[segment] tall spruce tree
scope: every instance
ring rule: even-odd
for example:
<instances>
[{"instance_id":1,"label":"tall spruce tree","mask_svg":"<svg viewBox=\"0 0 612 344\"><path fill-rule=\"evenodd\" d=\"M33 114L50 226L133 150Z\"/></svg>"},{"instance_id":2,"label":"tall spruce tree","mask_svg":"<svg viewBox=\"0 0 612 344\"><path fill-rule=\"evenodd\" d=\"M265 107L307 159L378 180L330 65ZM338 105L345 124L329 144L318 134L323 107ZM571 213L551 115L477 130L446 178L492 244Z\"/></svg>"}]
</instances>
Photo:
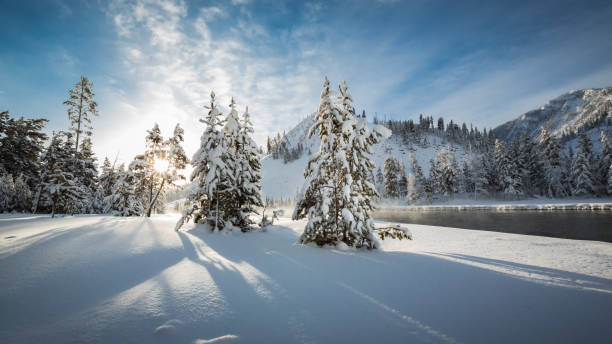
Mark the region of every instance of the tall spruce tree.
<instances>
[{"instance_id":1,"label":"tall spruce tree","mask_svg":"<svg viewBox=\"0 0 612 344\"><path fill-rule=\"evenodd\" d=\"M135 177L133 173L128 167L127 171L122 163L113 174L116 176L109 195L104 200L104 209L106 213L110 213L115 216L139 216L143 211L143 207L140 201L135 194Z\"/></svg>"},{"instance_id":2,"label":"tall spruce tree","mask_svg":"<svg viewBox=\"0 0 612 344\"><path fill-rule=\"evenodd\" d=\"M247 231L253 223L249 215L254 213L257 214L255 207L264 205L261 199L261 169L260 158L256 144L252 138L253 128L250 119L250 115L247 107L240 120L240 129L236 140L237 148L236 156L237 160L236 188L238 192L238 197L237 202L240 207L236 221L234 225L240 227L243 231Z\"/></svg>"},{"instance_id":3,"label":"tall spruce tree","mask_svg":"<svg viewBox=\"0 0 612 344\"><path fill-rule=\"evenodd\" d=\"M188 204L182 216L177 223L175 229L179 230L184 224L192 219L194 223L208 223L213 230L224 228L219 218L219 189L227 183L228 168L224 161L223 156L227 154L225 137L221 129L223 125L222 114L219 110L216 101L214 92L210 93L210 105L205 107L209 110L206 117L199 120L206 125L201 138L200 147L193 156L191 162L193 169L190 180L196 184L194 191L188 195Z\"/></svg>"},{"instance_id":4,"label":"tall spruce tree","mask_svg":"<svg viewBox=\"0 0 612 344\"><path fill-rule=\"evenodd\" d=\"M307 216L308 220L304 231L299 240L300 243L314 242L318 245L335 245L343 239L343 230L348 226L351 219L343 213L343 204L350 203L350 194L352 179L347 158L348 144L351 134L350 130L352 118L347 118L347 113L336 106L335 94L330 88L329 82L326 76L323 86L319 108L313 125L309 132L309 138L317 134L321 137L320 150L310 160L305 171L306 184L302 195L294 211L293 218L297 219Z\"/></svg>"},{"instance_id":5,"label":"tall spruce tree","mask_svg":"<svg viewBox=\"0 0 612 344\"><path fill-rule=\"evenodd\" d=\"M398 188L399 181L400 165L397 159L391 156L390 156L385 159L384 166L385 185L384 183L385 196L389 198L397 198L400 196L399 187Z\"/></svg>"},{"instance_id":6,"label":"tall spruce tree","mask_svg":"<svg viewBox=\"0 0 612 344\"><path fill-rule=\"evenodd\" d=\"M608 180L609 167L612 163L612 143L604 131L601 131L601 142L602 146L599 157L599 162L596 173L597 183L600 189L600 194L606 194L611 195L607 188Z\"/></svg>"},{"instance_id":7,"label":"tall spruce tree","mask_svg":"<svg viewBox=\"0 0 612 344\"><path fill-rule=\"evenodd\" d=\"M91 126L93 116L98 116L97 104L94 100L93 84L84 76L81 76L79 82L76 83L73 89L69 90L69 97L63 104L68 106L68 118L71 124L70 130L73 131L76 138L74 149L75 154L74 159L78 159L77 155L79 148L80 139L82 135L89 137L91 136L92 124Z\"/></svg>"},{"instance_id":8,"label":"tall spruce tree","mask_svg":"<svg viewBox=\"0 0 612 344\"><path fill-rule=\"evenodd\" d=\"M595 188L595 184L592 172L592 165L593 159L592 154L592 144L585 131L579 133L579 146L573 158L571 172L572 190L572 194L576 196L590 195L594 193Z\"/></svg>"}]
</instances>

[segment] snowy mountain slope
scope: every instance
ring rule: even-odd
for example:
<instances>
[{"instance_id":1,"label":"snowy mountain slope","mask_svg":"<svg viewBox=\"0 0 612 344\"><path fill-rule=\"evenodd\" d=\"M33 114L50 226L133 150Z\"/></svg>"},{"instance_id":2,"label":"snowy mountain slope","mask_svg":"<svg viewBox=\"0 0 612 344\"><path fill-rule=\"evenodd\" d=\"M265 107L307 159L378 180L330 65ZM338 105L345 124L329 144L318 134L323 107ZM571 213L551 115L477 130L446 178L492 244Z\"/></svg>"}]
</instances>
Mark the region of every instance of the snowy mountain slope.
<instances>
[{"instance_id":1,"label":"snowy mountain slope","mask_svg":"<svg viewBox=\"0 0 612 344\"><path fill-rule=\"evenodd\" d=\"M525 134L537 137L545 126L554 136L571 140L576 132L588 129L590 136L597 136L592 133L598 133L603 129L609 129L612 124L612 87L599 89L587 89L569 92L550 101L538 109L530 111L493 129L494 136L503 140L509 140Z\"/></svg>"},{"instance_id":2,"label":"snowy mountain slope","mask_svg":"<svg viewBox=\"0 0 612 344\"><path fill-rule=\"evenodd\" d=\"M609 319L612 315L612 244L416 225L409 225L415 241L385 241L381 251L371 252L325 249L294 244L306 223L282 220L266 232L236 233L211 233L201 226L188 225L183 233L172 231L178 216L164 216L124 218L105 216L51 218L42 216L4 215L0 217L0 343L399 343L605 343L612 335Z\"/></svg>"},{"instance_id":3,"label":"snowy mountain slope","mask_svg":"<svg viewBox=\"0 0 612 344\"><path fill-rule=\"evenodd\" d=\"M308 139L308 132L314 121L314 114L307 117L286 134L290 147L294 147L301 143L304 147L304 153L299 159L285 164L282 159L273 159L270 154L262 159L262 188L263 196L275 199L295 197L304 182L304 171L309 160L309 153L315 153L319 150L320 141L317 136ZM443 148L448 148L454 153L459 165L470 156L465 148L460 145L447 142L435 135L422 135L429 143L425 146L404 144L399 136L393 135L386 139L382 139L380 144L373 147L373 154L372 158L377 167L383 168L385 159L391 155L405 164L408 172L410 172L410 152L414 154L425 174L429 173L429 160L434 159Z\"/></svg>"}]
</instances>

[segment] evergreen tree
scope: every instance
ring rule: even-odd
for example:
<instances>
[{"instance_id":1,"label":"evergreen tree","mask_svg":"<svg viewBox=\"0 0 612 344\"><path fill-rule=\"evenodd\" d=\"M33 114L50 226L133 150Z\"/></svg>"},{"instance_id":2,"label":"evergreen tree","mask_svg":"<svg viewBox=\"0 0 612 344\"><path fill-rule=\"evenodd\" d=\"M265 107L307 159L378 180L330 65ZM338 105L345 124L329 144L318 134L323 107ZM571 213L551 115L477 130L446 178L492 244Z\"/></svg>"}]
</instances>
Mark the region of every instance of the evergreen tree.
<instances>
[{"instance_id":1,"label":"evergreen tree","mask_svg":"<svg viewBox=\"0 0 612 344\"><path fill-rule=\"evenodd\" d=\"M141 203L135 195L135 177L130 169L125 169L123 163L114 173L116 174L116 178L111 188L111 192L104 200L104 211L115 216L139 216L144 211Z\"/></svg>"},{"instance_id":2,"label":"evergreen tree","mask_svg":"<svg viewBox=\"0 0 612 344\"><path fill-rule=\"evenodd\" d=\"M51 213L53 218L57 212L71 213L72 215L82 209L84 200L84 190L78 183L74 175L70 171L69 167L73 161L73 153L71 135L62 131L58 133L54 133L49 146L41 158L43 166L43 172L41 196L45 203L51 207Z\"/></svg>"},{"instance_id":3,"label":"evergreen tree","mask_svg":"<svg viewBox=\"0 0 612 344\"><path fill-rule=\"evenodd\" d=\"M391 198L397 198L400 196L398 187L400 167L399 163L396 158L389 156L391 157L387 157L384 163L385 189L385 196Z\"/></svg>"},{"instance_id":4,"label":"evergreen tree","mask_svg":"<svg viewBox=\"0 0 612 344\"><path fill-rule=\"evenodd\" d=\"M543 188L544 175L538 152L538 145L533 141L529 135L524 135L521 150L521 159L524 169L521 176L522 183L527 193L532 195L538 193L540 193Z\"/></svg>"},{"instance_id":5,"label":"evergreen tree","mask_svg":"<svg viewBox=\"0 0 612 344\"><path fill-rule=\"evenodd\" d=\"M91 127L92 116L98 116L97 104L94 100L93 85L86 77L81 76L79 82L76 83L73 89L69 90L69 98L63 104L68 106L68 117L71 123L70 131L73 131L76 137L74 156L75 160L79 159L76 153L78 153L80 139L83 134L88 138L91 136L92 125Z\"/></svg>"},{"instance_id":6,"label":"evergreen tree","mask_svg":"<svg viewBox=\"0 0 612 344\"><path fill-rule=\"evenodd\" d=\"M21 175L14 180L14 191L13 202L14 210L21 212L30 212L32 207L32 194L30 188L27 184L23 175Z\"/></svg>"},{"instance_id":7,"label":"evergreen tree","mask_svg":"<svg viewBox=\"0 0 612 344\"><path fill-rule=\"evenodd\" d=\"M377 189L379 193L383 193L382 192L384 188L384 176L381 168L379 166L376 171L376 179Z\"/></svg>"},{"instance_id":8,"label":"evergreen tree","mask_svg":"<svg viewBox=\"0 0 612 344\"><path fill-rule=\"evenodd\" d=\"M442 174L441 169L438 163L438 160L430 159L429 178L429 188L428 193L432 195L438 195L442 194L443 190Z\"/></svg>"},{"instance_id":9,"label":"evergreen tree","mask_svg":"<svg viewBox=\"0 0 612 344\"><path fill-rule=\"evenodd\" d=\"M174 186L177 181L186 179L183 175L178 172L186 168L188 160L181 145L184 140L184 131L178 123L174 128L173 136L166 142L164 142L164 147L160 148L160 152L155 159L162 159L168 164L163 169L157 168L156 175L160 177L162 182L154 182L155 184L159 184L150 202L146 211L146 216L150 217L154 205L161 201L159 197L163 192L165 186ZM161 162L157 161L158 165Z\"/></svg>"},{"instance_id":10,"label":"evergreen tree","mask_svg":"<svg viewBox=\"0 0 612 344\"><path fill-rule=\"evenodd\" d=\"M592 174L592 148L590 140L584 131L579 134L579 146L572 161L571 178L573 187L572 194L578 196L594 194L594 182Z\"/></svg>"},{"instance_id":11,"label":"evergreen tree","mask_svg":"<svg viewBox=\"0 0 612 344\"><path fill-rule=\"evenodd\" d=\"M510 152L504 148L499 140L495 140L495 145L494 152L497 168L498 183L499 188L498 191L515 196L522 194L521 187L520 170L515 161L511 159Z\"/></svg>"},{"instance_id":12,"label":"evergreen tree","mask_svg":"<svg viewBox=\"0 0 612 344\"><path fill-rule=\"evenodd\" d=\"M247 107L244 112L240 121L240 128L236 142L237 144L238 171L236 181L236 188L238 192L238 203L240 207L240 211L235 225L246 231L254 223L249 217L250 214L257 213L255 207L264 205L261 199L261 169L260 158L256 145L251 136L253 132L253 128L250 119L250 115Z\"/></svg>"},{"instance_id":13,"label":"evergreen tree","mask_svg":"<svg viewBox=\"0 0 612 344\"><path fill-rule=\"evenodd\" d=\"M211 92L210 98L210 105L206 107L209 110L205 118L200 120L206 127L201 137L200 147L196 152L191 160L193 168L190 180L196 183L195 189L188 197L188 204L181 218L177 223L176 230L180 229L182 225L192 219L196 223L207 223L211 225L213 229L219 229L223 228L222 218L219 222L218 202L219 189L227 180L228 169L222 157L227 154L226 147L225 137L223 133L220 129L223 124L223 120L219 119L222 115L217 106L214 92Z\"/></svg>"},{"instance_id":14,"label":"evergreen tree","mask_svg":"<svg viewBox=\"0 0 612 344\"><path fill-rule=\"evenodd\" d=\"M599 163L597 167L596 176L597 180L597 184L601 185L600 189L602 194L606 194L611 195L606 186L608 183L608 177L609 167L612 163L612 144L603 130L601 133L601 140L602 146L599 158Z\"/></svg>"},{"instance_id":15,"label":"evergreen tree","mask_svg":"<svg viewBox=\"0 0 612 344\"><path fill-rule=\"evenodd\" d=\"M86 201L84 212L92 214L102 211L102 200L99 196L98 190L98 179L97 160L92 150L91 138L87 137L82 142L79 152L77 154L78 157L74 171L75 176L78 184L82 186L85 191L85 203Z\"/></svg>"},{"instance_id":16,"label":"evergreen tree","mask_svg":"<svg viewBox=\"0 0 612 344\"><path fill-rule=\"evenodd\" d=\"M14 207L13 199L15 194L15 189L13 180L12 175L8 174L0 174L0 213L7 212L11 211Z\"/></svg>"},{"instance_id":17,"label":"evergreen tree","mask_svg":"<svg viewBox=\"0 0 612 344\"><path fill-rule=\"evenodd\" d=\"M437 162L436 165L439 166L440 178L440 182L441 190L444 195L449 196L457 192L458 180L458 167L454 155L444 148L436 158Z\"/></svg>"},{"instance_id":18,"label":"evergreen tree","mask_svg":"<svg viewBox=\"0 0 612 344\"><path fill-rule=\"evenodd\" d=\"M111 166L109 159L105 156L101 169L99 180L99 186L100 194L99 198L103 200L110 195L111 195L113 186L115 183L117 178L116 174L114 170L114 166Z\"/></svg>"},{"instance_id":19,"label":"evergreen tree","mask_svg":"<svg viewBox=\"0 0 612 344\"><path fill-rule=\"evenodd\" d=\"M345 81L339 88L340 93L339 100L343 115L346 119L343 128L344 133L350 132L347 156L352 183L350 185L350 202L344 203L342 213L347 224L343 230L343 242L350 246L371 248L375 248L373 235L374 223L370 213L373 209L372 199L379 196L374 185L373 174L375 164L370 158L373 153L371 147L379 143L381 137L389 137L391 133L382 126L369 127L364 116L353 122L355 111L352 105L352 98L348 92L348 88Z\"/></svg>"},{"instance_id":20,"label":"evergreen tree","mask_svg":"<svg viewBox=\"0 0 612 344\"><path fill-rule=\"evenodd\" d=\"M42 132L47 119L25 119L22 117L18 119L10 118L8 111L0 113L0 171L10 174L14 177L19 176L23 176L24 180L33 191L40 183L40 177L41 169L39 161L41 152L44 150L44 143L48 136Z\"/></svg>"},{"instance_id":21,"label":"evergreen tree","mask_svg":"<svg viewBox=\"0 0 612 344\"><path fill-rule=\"evenodd\" d=\"M320 151L309 160L305 173L306 184L302 195L294 211L293 218L297 219L308 216L308 222L299 240L300 243L314 242L318 245L330 244L335 245L347 237L342 235L346 228L350 226L350 212L343 212L343 204L350 204L352 178L350 168L347 159L348 144L351 134L353 118L348 118L348 113L337 107L334 100L335 93L330 89L329 80L325 78L318 112L315 118L315 122L309 132L309 138L317 134L321 137Z\"/></svg>"},{"instance_id":22,"label":"evergreen tree","mask_svg":"<svg viewBox=\"0 0 612 344\"><path fill-rule=\"evenodd\" d=\"M563 177L563 171L561 161L560 149L558 140L550 135L549 131L543 127L541 135L542 157L544 162L543 167L546 184L546 190L545 194L549 197L561 197L568 196L562 183Z\"/></svg>"}]
</instances>

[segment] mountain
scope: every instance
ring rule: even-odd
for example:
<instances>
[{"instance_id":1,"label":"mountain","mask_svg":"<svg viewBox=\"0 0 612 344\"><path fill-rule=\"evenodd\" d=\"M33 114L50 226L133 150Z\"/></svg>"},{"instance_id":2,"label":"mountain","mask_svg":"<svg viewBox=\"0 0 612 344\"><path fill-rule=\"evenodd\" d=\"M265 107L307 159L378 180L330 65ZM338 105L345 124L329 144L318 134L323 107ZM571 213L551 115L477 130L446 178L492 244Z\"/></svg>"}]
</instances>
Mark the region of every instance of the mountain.
<instances>
[{"instance_id":1,"label":"mountain","mask_svg":"<svg viewBox=\"0 0 612 344\"><path fill-rule=\"evenodd\" d=\"M283 139L287 151L297 151L300 146L300 153L295 160L286 161L281 157L274 157L271 153L262 158L262 192L264 197L269 197L273 199L281 199L294 198L304 183L304 172L311 154L319 150L320 140L317 135L308 139L308 133L314 122L315 114L311 114L305 118L292 129L286 133ZM469 149L462 145L448 140L439 135L429 133L420 135L417 144L414 139L408 143L399 133L394 133L388 138L382 139L380 143L374 146L372 158L377 167L383 168L385 159L391 155L406 165L406 173L410 173L410 154L412 152L427 176L429 169L429 160L434 159L442 149L446 148L453 152L460 167L464 160L470 158Z\"/></svg>"},{"instance_id":2,"label":"mountain","mask_svg":"<svg viewBox=\"0 0 612 344\"><path fill-rule=\"evenodd\" d=\"M543 128L547 128L552 134L566 143L573 141L579 131L586 130L591 138L598 140L600 131L609 129L612 125L612 87L596 89L586 89L569 92L549 101L538 109L530 111L493 129L493 136L502 140L508 141L522 135L539 136Z\"/></svg>"}]
</instances>

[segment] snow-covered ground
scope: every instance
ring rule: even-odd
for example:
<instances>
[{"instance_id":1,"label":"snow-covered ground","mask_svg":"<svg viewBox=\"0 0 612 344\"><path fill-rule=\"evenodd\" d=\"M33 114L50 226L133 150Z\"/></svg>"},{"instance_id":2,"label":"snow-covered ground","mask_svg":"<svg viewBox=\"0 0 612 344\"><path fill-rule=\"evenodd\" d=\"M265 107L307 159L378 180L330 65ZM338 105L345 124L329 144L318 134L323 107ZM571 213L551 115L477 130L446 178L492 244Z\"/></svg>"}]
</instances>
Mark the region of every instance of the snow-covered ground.
<instances>
[{"instance_id":1,"label":"snow-covered ground","mask_svg":"<svg viewBox=\"0 0 612 344\"><path fill-rule=\"evenodd\" d=\"M305 223L283 219L267 232L237 233L211 233L197 226L178 233L172 231L177 216L157 216L150 219L97 216L54 218L46 216L1 215L0 226L0 343L40 342L45 343L93 342L120 343L408 343L607 343L612 337L612 244L416 225L410 225L415 241L386 241L380 251L370 252L318 248L294 244Z\"/></svg>"}]
</instances>

